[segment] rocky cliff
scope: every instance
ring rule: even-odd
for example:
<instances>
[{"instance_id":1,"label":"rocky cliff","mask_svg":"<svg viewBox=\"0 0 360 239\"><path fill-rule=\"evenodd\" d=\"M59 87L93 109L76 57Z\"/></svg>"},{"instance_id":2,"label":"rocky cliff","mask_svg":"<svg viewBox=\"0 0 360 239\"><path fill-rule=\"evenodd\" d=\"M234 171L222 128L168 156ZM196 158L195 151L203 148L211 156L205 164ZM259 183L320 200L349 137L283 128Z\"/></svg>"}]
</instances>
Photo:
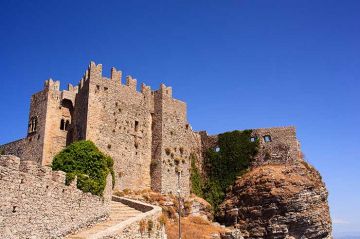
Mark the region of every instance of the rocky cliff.
<instances>
[{"instance_id":1,"label":"rocky cliff","mask_svg":"<svg viewBox=\"0 0 360 239\"><path fill-rule=\"evenodd\" d=\"M276 164L264 165L254 168L237 180L233 187L228 191L225 202L221 203L219 217L226 225L233 225L241 231L246 238L331 238L332 227L327 200L328 193L319 173L311 166L303 160L299 160L290 164Z\"/></svg>"}]
</instances>

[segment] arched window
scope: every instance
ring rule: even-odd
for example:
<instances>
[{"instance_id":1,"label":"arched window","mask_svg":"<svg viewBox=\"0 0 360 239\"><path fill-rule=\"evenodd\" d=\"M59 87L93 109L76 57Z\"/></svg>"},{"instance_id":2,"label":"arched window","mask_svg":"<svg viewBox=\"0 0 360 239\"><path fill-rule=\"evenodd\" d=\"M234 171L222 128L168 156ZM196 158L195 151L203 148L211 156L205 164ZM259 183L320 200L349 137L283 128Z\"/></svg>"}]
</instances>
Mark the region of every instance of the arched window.
<instances>
[{"instance_id":1,"label":"arched window","mask_svg":"<svg viewBox=\"0 0 360 239\"><path fill-rule=\"evenodd\" d=\"M28 132L31 133L36 132L37 128L37 122L38 124L37 119L37 117L35 116L33 117L31 117L30 120L28 127Z\"/></svg>"},{"instance_id":2,"label":"arched window","mask_svg":"<svg viewBox=\"0 0 360 239\"><path fill-rule=\"evenodd\" d=\"M70 120L66 120L65 126L65 130L68 131L70 122L68 121Z\"/></svg>"},{"instance_id":3,"label":"arched window","mask_svg":"<svg viewBox=\"0 0 360 239\"><path fill-rule=\"evenodd\" d=\"M28 125L28 132L31 133L32 131L32 122L30 121Z\"/></svg>"},{"instance_id":4,"label":"arched window","mask_svg":"<svg viewBox=\"0 0 360 239\"><path fill-rule=\"evenodd\" d=\"M65 123L64 119L61 119L60 126L60 130L64 130L65 128Z\"/></svg>"},{"instance_id":5,"label":"arched window","mask_svg":"<svg viewBox=\"0 0 360 239\"><path fill-rule=\"evenodd\" d=\"M38 121L37 123L37 117L34 117L33 120L33 131L34 133L37 129L37 125Z\"/></svg>"}]
</instances>

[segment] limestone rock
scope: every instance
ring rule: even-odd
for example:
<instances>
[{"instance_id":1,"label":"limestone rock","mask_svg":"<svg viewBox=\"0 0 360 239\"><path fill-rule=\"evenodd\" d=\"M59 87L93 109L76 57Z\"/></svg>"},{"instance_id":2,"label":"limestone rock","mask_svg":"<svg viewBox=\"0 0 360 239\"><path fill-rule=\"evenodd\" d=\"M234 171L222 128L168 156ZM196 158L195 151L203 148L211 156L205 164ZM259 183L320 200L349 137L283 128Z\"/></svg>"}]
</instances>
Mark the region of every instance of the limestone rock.
<instances>
[{"instance_id":1,"label":"limestone rock","mask_svg":"<svg viewBox=\"0 0 360 239\"><path fill-rule=\"evenodd\" d=\"M210 204L205 200L193 194L191 194L191 195L185 202L185 215L188 216L188 215L195 216L200 216L207 220L212 221L213 220L212 209Z\"/></svg>"},{"instance_id":2,"label":"limestone rock","mask_svg":"<svg viewBox=\"0 0 360 239\"><path fill-rule=\"evenodd\" d=\"M219 218L227 225L235 225L243 234L244 238L331 238L332 227L327 199L328 193L319 173L311 166L302 160L289 164L265 165L254 168L242 177L238 179L233 187L228 193L225 201L221 204L220 208Z\"/></svg>"}]
</instances>

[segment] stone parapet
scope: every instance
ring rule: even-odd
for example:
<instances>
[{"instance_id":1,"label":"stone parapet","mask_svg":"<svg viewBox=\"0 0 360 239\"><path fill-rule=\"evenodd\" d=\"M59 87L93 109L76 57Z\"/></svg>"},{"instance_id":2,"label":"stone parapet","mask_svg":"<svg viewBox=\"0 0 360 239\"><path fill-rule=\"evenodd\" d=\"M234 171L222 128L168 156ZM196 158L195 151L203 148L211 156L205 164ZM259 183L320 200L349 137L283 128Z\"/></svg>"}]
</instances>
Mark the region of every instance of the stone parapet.
<instances>
[{"instance_id":1,"label":"stone parapet","mask_svg":"<svg viewBox=\"0 0 360 239\"><path fill-rule=\"evenodd\" d=\"M10 155L2 155L0 159L0 234L5 238L58 238L78 229L91 224L103 218L106 218L109 212L109 202L111 194L111 176L108 177L107 184L107 188L103 197L96 196L89 193L85 193L78 189L75 184L68 186L65 185L65 173L58 171L51 171L51 167L41 166L32 161L21 161L18 157Z\"/></svg>"}]
</instances>

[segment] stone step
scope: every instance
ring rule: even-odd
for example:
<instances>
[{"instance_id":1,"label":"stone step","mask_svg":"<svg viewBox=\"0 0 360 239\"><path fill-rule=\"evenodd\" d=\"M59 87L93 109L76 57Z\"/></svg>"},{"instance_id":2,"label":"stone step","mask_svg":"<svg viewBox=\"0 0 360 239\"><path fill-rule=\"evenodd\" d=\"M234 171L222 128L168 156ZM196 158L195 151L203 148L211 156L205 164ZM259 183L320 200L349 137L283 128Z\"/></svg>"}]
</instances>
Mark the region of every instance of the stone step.
<instances>
[{"instance_id":1,"label":"stone step","mask_svg":"<svg viewBox=\"0 0 360 239\"><path fill-rule=\"evenodd\" d=\"M136 216L143 213L139 211L126 205L119 202L112 201L110 204L110 213L109 218L107 221L101 222L89 228L84 229L75 234L69 236L66 238L75 239L81 239L88 238L95 234L119 223L128 219Z\"/></svg>"}]
</instances>

